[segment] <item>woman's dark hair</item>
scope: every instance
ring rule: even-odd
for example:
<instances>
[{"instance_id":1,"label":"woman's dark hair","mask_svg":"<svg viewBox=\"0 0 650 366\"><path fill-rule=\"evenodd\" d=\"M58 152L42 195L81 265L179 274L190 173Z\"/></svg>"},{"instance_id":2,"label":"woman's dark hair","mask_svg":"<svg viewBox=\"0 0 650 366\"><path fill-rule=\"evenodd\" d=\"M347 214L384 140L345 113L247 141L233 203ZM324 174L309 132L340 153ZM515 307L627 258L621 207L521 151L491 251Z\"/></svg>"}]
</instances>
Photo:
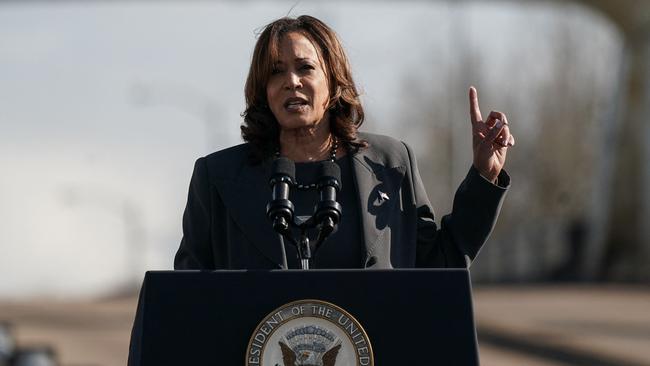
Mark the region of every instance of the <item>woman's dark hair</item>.
<instances>
[{"instance_id":1,"label":"woman's dark hair","mask_svg":"<svg viewBox=\"0 0 650 366\"><path fill-rule=\"evenodd\" d=\"M275 62L279 57L280 41L285 34L296 31L309 39L319 52L328 80L330 98L329 103L330 128L333 135L337 137L347 149L366 147L368 142L357 140L357 129L364 121L364 112L351 74L349 61L335 32L325 24L314 17L304 15L295 19L286 17L274 21L266 26L259 36L255 46L245 88L246 109L242 114L244 121L241 127L242 138L252 146L253 158L258 161L270 156L278 149L279 129L277 121L268 105L266 90Z\"/></svg>"}]
</instances>

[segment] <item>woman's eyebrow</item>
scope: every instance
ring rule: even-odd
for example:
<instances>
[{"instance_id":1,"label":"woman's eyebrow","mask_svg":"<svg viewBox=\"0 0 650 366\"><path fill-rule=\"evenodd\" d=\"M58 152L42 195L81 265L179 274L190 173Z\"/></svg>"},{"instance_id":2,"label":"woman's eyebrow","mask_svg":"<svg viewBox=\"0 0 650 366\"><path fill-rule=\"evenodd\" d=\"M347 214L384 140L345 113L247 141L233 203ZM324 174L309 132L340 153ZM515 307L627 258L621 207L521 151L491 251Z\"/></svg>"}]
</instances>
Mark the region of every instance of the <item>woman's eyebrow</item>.
<instances>
[{"instance_id":1,"label":"woman's eyebrow","mask_svg":"<svg viewBox=\"0 0 650 366\"><path fill-rule=\"evenodd\" d=\"M294 59L294 62L298 63L307 62L311 63L315 63L317 62L313 59L309 57L298 57ZM278 60L272 63L274 64L271 64L275 67L284 65L284 63L282 60Z\"/></svg>"}]
</instances>

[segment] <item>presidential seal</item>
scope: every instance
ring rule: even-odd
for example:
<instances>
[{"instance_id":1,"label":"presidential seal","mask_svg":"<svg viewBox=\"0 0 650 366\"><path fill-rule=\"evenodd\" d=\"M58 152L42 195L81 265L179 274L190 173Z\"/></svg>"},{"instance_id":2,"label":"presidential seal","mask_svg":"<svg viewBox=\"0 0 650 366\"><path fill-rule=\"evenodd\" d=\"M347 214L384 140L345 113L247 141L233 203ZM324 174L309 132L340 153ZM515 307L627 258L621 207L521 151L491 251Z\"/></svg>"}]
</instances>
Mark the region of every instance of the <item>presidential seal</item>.
<instances>
[{"instance_id":1,"label":"presidential seal","mask_svg":"<svg viewBox=\"0 0 650 366\"><path fill-rule=\"evenodd\" d=\"M246 353L246 366L374 366L374 361L371 344L365 331L355 318L341 308L333 304L318 300L300 300L283 305L268 315L258 324L249 341Z\"/></svg>"}]
</instances>

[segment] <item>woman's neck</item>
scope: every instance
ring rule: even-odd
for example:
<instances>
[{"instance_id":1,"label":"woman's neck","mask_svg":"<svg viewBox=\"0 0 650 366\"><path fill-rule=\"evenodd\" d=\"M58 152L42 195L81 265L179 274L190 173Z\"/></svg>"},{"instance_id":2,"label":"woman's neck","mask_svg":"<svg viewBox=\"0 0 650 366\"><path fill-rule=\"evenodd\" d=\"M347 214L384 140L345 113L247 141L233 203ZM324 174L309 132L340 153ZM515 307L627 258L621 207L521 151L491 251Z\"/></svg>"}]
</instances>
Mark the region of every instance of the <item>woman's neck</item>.
<instances>
[{"instance_id":1,"label":"woman's neck","mask_svg":"<svg viewBox=\"0 0 650 366\"><path fill-rule=\"evenodd\" d=\"M325 124L321 123L316 126L298 129L280 130L280 154L296 162L308 162L329 159L333 142L329 127Z\"/></svg>"}]
</instances>

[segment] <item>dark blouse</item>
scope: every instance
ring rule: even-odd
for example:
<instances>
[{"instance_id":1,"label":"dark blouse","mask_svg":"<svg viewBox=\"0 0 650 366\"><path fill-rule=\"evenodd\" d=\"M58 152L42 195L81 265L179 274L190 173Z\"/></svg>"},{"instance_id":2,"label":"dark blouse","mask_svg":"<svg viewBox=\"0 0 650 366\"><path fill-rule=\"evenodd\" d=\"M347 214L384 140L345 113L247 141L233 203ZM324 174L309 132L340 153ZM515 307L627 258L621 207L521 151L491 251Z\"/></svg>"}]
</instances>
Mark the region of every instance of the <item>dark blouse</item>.
<instances>
[{"instance_id":1,"label":"dark blouse","mask_svg":"<svg viewBox=\"0 0 650 366\"><path fill-rule=\"evenodd\" d=\"M337 201L342 205L343 209L341 220L336 229L325 241L315 254L311 264L311 268L363 268L363 251L360 224L358 194L355 186L350 158L349 154L336 160L341 170L341 190L337 195ZM299 219L306 220L313 214L315 208L319 201L319 196L317 188L302 190L293 188L289 196L295 207L295 214ZM311 162L307 163L296 163L296 181L301 184L306 185L318 182L319 168L320 162ZM290 269L301 269L296 248L286 240L287 261ZM317 229L308 230L308 235L312 243L317 237ZM293 231L295 239L299 239L299 231L296 227Z\"/></svg>"}]
</instances>

